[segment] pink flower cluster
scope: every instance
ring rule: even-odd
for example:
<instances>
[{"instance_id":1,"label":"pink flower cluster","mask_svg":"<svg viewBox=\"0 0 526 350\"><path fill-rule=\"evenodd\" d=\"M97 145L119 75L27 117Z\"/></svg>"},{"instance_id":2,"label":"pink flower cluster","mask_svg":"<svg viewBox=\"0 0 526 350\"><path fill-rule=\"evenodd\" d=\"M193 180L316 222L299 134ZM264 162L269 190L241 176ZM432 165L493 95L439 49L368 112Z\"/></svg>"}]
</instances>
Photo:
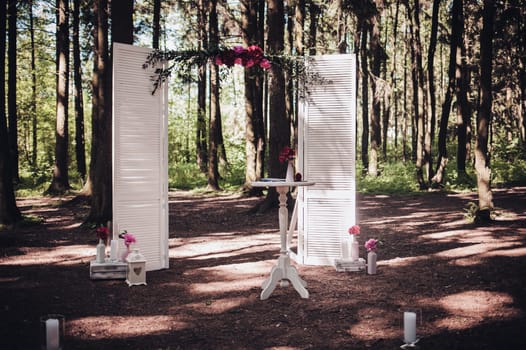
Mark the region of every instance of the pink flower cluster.
<instances>
[{"instance_id":1,"label":"pink flower cluster","mask_svg":"<svg viewBox=\"0 0 526 350\"><path fill-rule=\"evenodd\" d=\"M231 49L224 50L215 56L214 62L218 65L225 65L231 67L236 64L242 65L247 68L254 66L258 66L265 70L270 68L271 62L264 56L263 51L259 46L253 45L246 48L240 46L236 46Z\"/></svg>"},{"instance_id":2,"label":"pink flower cluster","mask_svg":"<svg viewBox=\"0 0 526 350\"><path fill-rule=\"evenodd\" d=\"M281 151L279 155L279 159L280 163L282 163L289 160L293 160L295 157L295 150L287 146L285 146Z\"/></svg>"},{"instance_id":3,"label":"pink flower cluster","mask_svg":"<svg viewBox=\"0 0 526 350\"><path fill-rule=\"evenodd\" d=\"M368 250L366 251L371 251L375 250L377 246L378 240L374 239L369 239L364 245L364 247Z\"/></svg>"},{"instance_id":4,"label":"pink flower cluster","mask_svg":"<svg viewBox=\"0 0 526 350\"><path fill-rule=\"evenodd\" d=\"M352 235L359 235L360 233L360 226L356 225L351 226L348 230L348 233Z\"/></svg>"},{"instance_id":5,"label":"pink flower cluster","mask_svg":"<svg viewBox=\"0 0 526 350\"><path fill-rule=\"evenodd\" d=\"M124 239L124 243L128 248L132 243L136 243L136 239L134 235L130 233L129 233L125 230L123 233L119 234L119 238L120 238Z\"/></svg>"}]
</instances>

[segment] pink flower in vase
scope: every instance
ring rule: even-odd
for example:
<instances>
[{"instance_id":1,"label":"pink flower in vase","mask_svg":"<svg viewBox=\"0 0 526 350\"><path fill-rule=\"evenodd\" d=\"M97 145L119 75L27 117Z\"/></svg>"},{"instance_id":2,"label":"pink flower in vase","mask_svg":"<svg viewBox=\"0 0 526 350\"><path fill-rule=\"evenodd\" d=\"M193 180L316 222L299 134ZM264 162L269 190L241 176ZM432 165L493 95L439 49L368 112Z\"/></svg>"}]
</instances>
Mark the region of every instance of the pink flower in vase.
<instances>
[{"instance_id":1,"label":"pink flower in vase","mask_svg":"<svg viewBox=\"0 0 526 350\"><path fill-rule=\"evenodd\" d=\"M378 240L374 239L370 239L365 242L364 246L367 250L368 251L373 251L377 248Z\"/></svg>"},{"instance_id":2,"label":"pink flower in vase","mask_svg":"<svg viewBox=\"0 0 526 350\"><path fill-rule=\"evenodd\" d=\"M97 237L105 243L108 240L109 236L109 231L108 227L104 226L101 226L96 229L96 231Z\"/></svg>"},{"instance_id":3,"label":"pink flower in vase","mask_svg":"<svg viewBox=\"0 0 526 350\"><path fill-rule=\"evenodd\" d=\"M287 146L285 146L281 151L279 155L279 159L280 163L282 163L289 160L293 160L295 157L295 151L294 149Z\"/></svg>"},{"instance_id":4,"label":"pink flower in vase","mask_svg":"<svg viewBox=\"0 0 526 350\"><path fill-rule=\"evenodd\" d=\"M356 225L351 226L348 230L348 233L351 235L359 235L360 233L360 226Z\"/></svg>"}]
</instances>

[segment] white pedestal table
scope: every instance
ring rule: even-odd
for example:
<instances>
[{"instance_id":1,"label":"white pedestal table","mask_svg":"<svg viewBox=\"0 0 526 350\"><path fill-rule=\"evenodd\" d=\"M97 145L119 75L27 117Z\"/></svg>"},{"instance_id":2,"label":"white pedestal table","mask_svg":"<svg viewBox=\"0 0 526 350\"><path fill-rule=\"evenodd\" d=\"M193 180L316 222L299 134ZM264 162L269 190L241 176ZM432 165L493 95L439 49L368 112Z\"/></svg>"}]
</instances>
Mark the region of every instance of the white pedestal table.
<instances>
[{"instance_id":1,"label":"white pedestal table","mask_svg":"<svg viewBox=\"0 0 526 350\"><path fill-rule=\"evenodd\" d=\"M287 286L289 281L302 298L309 298L309 293L306 288L307 284L304 280L300 278L296 268L291 265L287 247L287 231L288 221L287 194L290 187L305 186L310 186L315 184L314 182L302 181L292 181L288 182L283 179L264 179L250 183L254 187L275 187L279 195L279 225L281 245L280 248L280 254L276 265L271 270L269 278L262 284L262 291L260 297L261 301L267 299L275 289L278 283L282 286Z\"/></svg>"}]
</instances>

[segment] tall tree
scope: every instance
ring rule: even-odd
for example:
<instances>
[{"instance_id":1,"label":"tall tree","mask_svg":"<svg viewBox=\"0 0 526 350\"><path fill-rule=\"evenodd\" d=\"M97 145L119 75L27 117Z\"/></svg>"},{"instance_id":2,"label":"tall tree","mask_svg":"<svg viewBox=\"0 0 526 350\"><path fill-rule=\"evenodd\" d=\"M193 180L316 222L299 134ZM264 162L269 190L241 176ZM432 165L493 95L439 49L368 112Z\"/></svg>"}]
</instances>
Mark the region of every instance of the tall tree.
<instances>
[{"instance_id":1,"label":"tall tree","mask_svg":"<svg viewBox=\"0 0 526 350\"><path fill-rule=\"evenodd\" d=\"M475 167L477 178L478 200L478 210L476 216L476 220L480 222L486 222L491 220L490 215L493 205L493 199L490 180L491 179L490 160L488 149L488 144L492 110L492 71L494 22L495 12L495 0L484 0L483 17L483 26L480 35L480 84L481 92L480 101L477 118L477 133L475 151Z\"/></svg>"},{"instance_id":2,"label":"tall tree","mask_svg":"<svg viewBox=\"0 0 526 350\"><path fill-rule=\"evenodd\" d=\"M220 139L221 127L220 129L221 120L219 94L220 85L219 74L219 66L213 61L210 66L210 114L209 137L209 143L208 154L209 158L208 169L208 188L212 190L219 190L219 173L218 164L219 166ZM216 47L218 46L219 38L217 12L217 0L210 0L209 5L209 31L210 45Z\"/></svg>"},{"instance_id":3,"label":"tall tree","mask_svg":"<svg viewBox=\"0 0 526 350\"><path fill-rule=\"evenodd\" d=\"M56 110L55 151L55 164L54 164L52 181L48 189L49 193L63 193L70 189L68 171L68 142L69 138L68 127L69 71L69 0L57 0L56 13L57 28L56 49L56 99L57 97Z\"/></svg>"},{"instance_id":4,"label":"tall tree","mask_svg":"<svg viewBox=\"0 0 526 350\"><path fill-rule=\"evenodd\" d=\"M37 166L37 147L38 143L37 136L37 114L36 110L37 98L37 86L36 57L36 53L34 31L33 1L34 0L28 0L29 12L29 23L31 55L31 100L30 105L32 125L31 135L32 137L32 147L31 166L35 169Z\"/></svg>"},{"instance_id":5,"label":"tall tree","mask_svg":"<svg viewBox=\"0 0 526 350\"><path fill-rule=\"evenodd\" d=\"M519 107L520 114L519 118L520 122L520 132L523 150L526 152L526 6L522 6L519 10L520 10L519 19L519 38L521 44L519 49L521 66L520 69L520 109Z\"/></svg>"},{"instance_id":6,"label":"tall tree","mask_svg":"<svg viewBox=\"0 0 526 350\"><path fill-rule=\"evenodd\" d=\"M415 118L416 136L416 171L417 179L420 189L426 188L426 183L423 175L423 171L427 157L424 153L425 117L426 113L425 111L424 78L422 64L422 54L420 34L420 4L419 0L414 0L413 6L411 7L408 0L404 0L408 13L410 29L411 53L412 61L411 65L413 88L413 106Z\"/></svg>"},{"instance_id":7,"label":"tall tree","mask_svg":"<svg viewBox=\"0 0 526 350\"><path fill-rule=\"evenodd\" d=\"M427 126L426 130L425 151L428 158L426 163L428 179L429 183L434 176L432 154L432 146L435 136L436 112L436 102L434 78L434 63L437 41L438 23L440 3L440 0L433 0L432 17L430 39L427 58L428 87L427 91L428 105Z\"/></svg>"},{"instance_id":8,"label":"tall tree","mask_svg":"<svg viewBox=\"0 0 526 350\"><path fill-rule=\"evenodd\" d=\"M316 46L317 40L317 36L318 18L321 12L320 8L314 1L310 1L308 6L310 19L309 23L308 50L309 55L313 56L316 55L317 50Z\"/></svg>"},{"instance_id":9,"label":"tall tree","mask_svg":"<svg viewBox=\"0 0 526 350\"><path fill-rule=\"evenodd\" d=\"M379 155L381 143L381 101L382 97L380 76L383 57L383 52L380 41L380 12L383 7L383 0L375 0L375 6L374 13L370 18L370 50L372 54L372 64L371 71L373 94L371 121L370 125L371 129L368 172L368 175L373 176L378 176L378 171Z\"/></svg>"},{"instance_id":10,"label":"tall tree","mask_svg":"<svg viewBox=\"0 0 526 350\"><path fill-rule=\"evenodd\" d=\"M269 177L285 178L286 165L280 164L279 159L279 153L285 146L289 146L291 138L289 124L285 108L285 82L283 68L276 64L273 64L270 69L269 80L269 159ZM268 8L267 13L268 35L267 43L268 45L268 50L271 55L279 55L283 54L284 48L284 33L285 27L284 18L284 4L283 0L268 0L267 3ZM262 209L269 206L273 206L277 204L277 193L274 189L267 192L266 205Z\"/></svg>"},{"instance_id":11,"label":"tall tree","mask_svg":"<svg viewBox=\"0 0 526 350\"><path fill-rule=\"evenodd\" d=\"M9 135L7 123L6 108L5 72L6 36L0 34L0 125L0 226L5 225L11 225L21 220L21 215L16 203L12 179L11 158L9 155ZM6 33L6 2L0 2L0 33Z\"/></svg>"},{"instance_id":12,"label":"tall tree","mask_svg":"<svg viewBox=\"0 0 526 350\"><path fill-rule=\"evenodd\" d=\"M159 49L160 32L161 32L160 28L161 28L160 24L161 4L161 0L154 0L153 7L153 28L152 43L152 47L155 49Z\"/></svg>"},{"instance_id":13,"label":"tall tree","mask_svg":"<svg viewBox=\"0 0 526 350\"><path fill-rule=\"evenodd\" d=\"M206 75L206 62L200 62L197 68L197 110L196 133L196 151L197 163L201 172L206 173L208 169L208 157L207 134L206 111L206 88L207 84ZM197 5L198 29L198 50L208 51L208 36L207 29L208 18L207 14L208 8L205 4L205 0L199 0Z\"/></svg>"},{"instance_id":14,"label":"tall tree","mask_svg":"<svg viewBox=\"0 0 526 350\"><path fill-rule=\"evenodd\" d=\"M92 136L91 157L88 182L86 186L87 194L91 195L91 205L87 220L88 222L105 223L112 218L111 157L111 117L107 112L107 76L109 68L108 45L108 4L106 0L93 0L94 26L94 65L92 83Z\"/></svg>"},{"instance_id":15,"label":"tall tree","mask_svg":"<svg viewBox=\"0 0 526 350\"><path fill-rule=\"evenodd\" d=\"M465 24L464 13L462 1L461 0L459 6L458 31L459 31L457 39L460 50L457 47L456 88L456 95L458 104L457 143L457 172L459 175L466 174L466 166L471 148L471 132L472 106L469 100L470 82L470 77L472 68L467 64L467 57L466 40L464 40Z\"/></svg>"},{"instance_id":16,"label":"tall tree","mask_svg":"<svg viewBox=\"0 0 526 350\"><path fill-rule=\"evenodd\" d=\"M454 95L455 89L459 84L456 78L457 74L460 75L460 52L461 38L463 29L462 12L462 0L454 0L452 4L451 13L451 32L449 40L450 46L448 76L448 83L442 107L438 139L438 148L436 172L432 180L436 184L442 185L445 174L445 168L448 162L447 145L447 134L452 101Z\"/></svg>"},{"instance_id":17,"label":"tall tree","mask_svg":"<svg viewBox=\"0 0 526 350\"><path fill-rule=\"evenodd\" d=\"M361 87L362 109L362 124L361 147L361 158L364 172L367 172L369 168L369 130L370 132L369 123L369 70L368 65L367 42L369 26L365 20L362 18L358 20L358 28L357 32L361 33L360 45Z\"/></svg>"},{"instance_id":18,"label":"tall tree","mask_svg":"<svg viewBox=\"0 0 526 350\"><path fill-rule=\"evenodd\" d=\"M85 146L84 123L84 112L82 79L82 63L80 53L80 42L79 38L80 26L80 0L74 0L73 3L72 21L73 33L72 37L73 45L73 63L74 89L75 127L75 149L77 169L79 175L83 181L86 179L86 167Z\"/></svg>"},{"instance_id":19,"label":"tall tree","mask_svg":"<svg viewBox=\"0 0 526 350\"><path fill-rule=\"evenodd\" d=\"M13 179L15 183L19 183L19 162L18 139L17 105L17 20L17 1L13 0L9 0L8 3L8 109L9 131L9 138L11 162L13 173Z\"/></svg>"},{"instance_id":20,"label":"tall tree","mask_svg":"<svg viewBox=\"0 0 526 350\"><path fill-rule=\"evenodd\" d=\"M246 159L245 182L245 187L251 195L259 195L263 192L261 188L250 187L250 183L263 176L261 172L263 168L261 165L264 149L264 135L263 124L262 101L262 88L263 76L261 70L254 68L245 68L244 73L244 77L245 87L244 91L245 97L245 109L246 113L245 122L245 133L246 137L245 146ZM258 41L258 23L259 7L262 1L240 0L241 12L241 26L243 38L245 46L260 44Z\"/></svg>"}]
</instances>

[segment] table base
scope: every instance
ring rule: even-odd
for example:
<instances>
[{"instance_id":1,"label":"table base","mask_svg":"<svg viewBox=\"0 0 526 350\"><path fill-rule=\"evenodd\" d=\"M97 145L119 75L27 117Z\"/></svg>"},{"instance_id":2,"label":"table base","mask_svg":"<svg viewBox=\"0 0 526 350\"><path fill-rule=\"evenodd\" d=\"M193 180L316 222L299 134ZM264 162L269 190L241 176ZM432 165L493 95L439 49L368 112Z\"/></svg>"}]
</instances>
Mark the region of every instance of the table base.
<instances>
[{"instance_id":1,"label":"table base","mask_svg":"<svg viewBox=\"0 0 526 350\"><path fill-rule=\"evenodd\" d=\"M309 293L306 288L307 282L300 278L296 268L290 264L290 257L284 253L279 256L277 266L272 267L270 276L262 285L261 300L267 299L275 289L278 283L282 286L287 286L289 281L302 298L309 299Z\"/></svg>"}]
</instances>

